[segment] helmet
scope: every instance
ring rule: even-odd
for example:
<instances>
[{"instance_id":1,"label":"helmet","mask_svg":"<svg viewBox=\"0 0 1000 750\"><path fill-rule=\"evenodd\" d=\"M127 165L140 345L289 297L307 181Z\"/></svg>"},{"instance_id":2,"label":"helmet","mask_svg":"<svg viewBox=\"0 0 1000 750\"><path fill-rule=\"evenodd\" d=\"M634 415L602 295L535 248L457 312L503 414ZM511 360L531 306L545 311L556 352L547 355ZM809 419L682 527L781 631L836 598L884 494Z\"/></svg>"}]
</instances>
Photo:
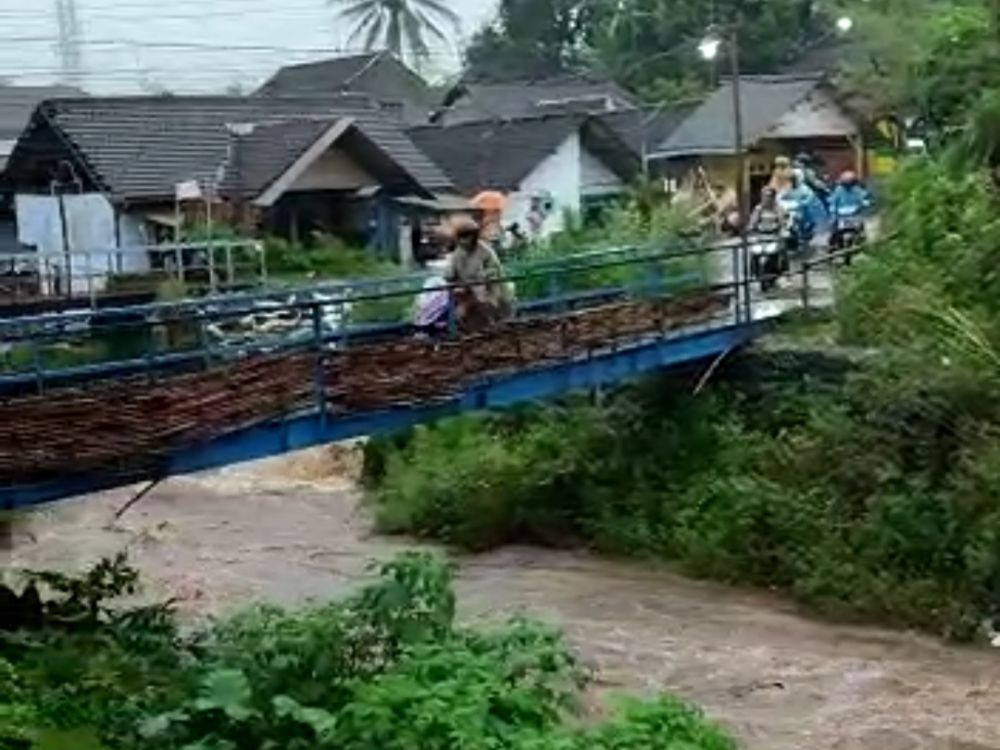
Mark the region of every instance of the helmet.
<instances>
[{"instance_id":1,"label":"helmet","mask_svg":"<svg viewBox=\"0 0 1000 750\"><path fill-rule=\"evenodd\" d=\"M787 156L777 156L774 161L774 168L788 168L791 164L791 163Z\"/></svg>"},{"instance_id":2,"label":"helmet","mask_svg":"<svg viewBox=\"0 0 1000 750\"><path fill-rule=\"evenodd\" d=\"M465 236L474 235L478 236L480 232L480 226L475 220L467 216L459 216L451 221L451 232L453 237L460 239Z\"/></svg>"},{"instance_id":3,"label":"helmet","mask_svg":"<svg viewBox=\"0 0 1000 750\"><path fill-rule=\"evenodd\" d=\"M840 185L854 185L857 181L857 175L854 171L850 170L846 170L841 173L839 179Z\"/></svg>"}]
</instances>

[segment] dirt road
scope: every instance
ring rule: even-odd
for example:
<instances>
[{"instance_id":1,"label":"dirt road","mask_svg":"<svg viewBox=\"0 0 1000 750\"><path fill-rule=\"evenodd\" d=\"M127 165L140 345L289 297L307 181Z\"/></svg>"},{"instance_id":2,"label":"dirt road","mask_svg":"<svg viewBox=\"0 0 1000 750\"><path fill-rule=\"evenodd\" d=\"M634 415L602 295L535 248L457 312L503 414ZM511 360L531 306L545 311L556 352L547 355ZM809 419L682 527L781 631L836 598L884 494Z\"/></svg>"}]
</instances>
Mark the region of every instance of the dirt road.
<instances>
[{"instance_id":1,"label":"dirt road","mask_svg":"<svg viewBox=\"0 0 1000 750\"><path fill-rule=\"evenodd\" d=\"M586 554L515 548L460 560L459 591L464 618L492 619L522 612L562 625L586 660L596 667L599 689L647 693L666 689L702 705L708 714L726 724L750 750L1000 750L1000 652L955 647L906 633L831 625L803 617L780 598L687 580L647 565L604 561ZM33 516L15 532L14 546L0 562L16 566L82 566L127 546L155 592L182 598L181 606L190 613L223 612L259 598L289 604L337 596L363 578L368 560L388 557L407 542L373 537L350 480L328 479L329 475L350 474L341 460L313 457L164 483L113 525L113 514L130 496L124 490L68 502Z\"/></svg>"}]
</instances>

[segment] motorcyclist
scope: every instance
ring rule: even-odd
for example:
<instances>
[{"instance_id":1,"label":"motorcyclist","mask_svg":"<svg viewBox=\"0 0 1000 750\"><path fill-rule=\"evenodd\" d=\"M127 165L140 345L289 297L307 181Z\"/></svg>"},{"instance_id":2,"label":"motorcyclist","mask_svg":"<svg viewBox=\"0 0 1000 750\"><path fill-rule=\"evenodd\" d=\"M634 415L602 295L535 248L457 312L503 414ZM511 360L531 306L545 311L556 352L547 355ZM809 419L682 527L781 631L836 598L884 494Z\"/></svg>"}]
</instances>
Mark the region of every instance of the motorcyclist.
<instances>
[{"instance_id":1,"label":"motorcyclist","mask_svg":"<svg viewBox=\"0 0 1000 750\"><path fill-rule=\"evenodd\" d=\"M871 194L861 182L854 171L846 170L840 176L838 185L831 195L830 204L831 213L835 220L840 208L854 209L861 213L867 212L871 207L873 202Z\"/></svg>"},{"instance_id":2,"label":"motorcyclist","mask_svg":"<svg viewBox=\"0 0 1000 750\"><path fill-rule=\"evenodd\" d=\"M513 307L513 288L511 284L503 280L503 268L495 251L480 239L480 226L472 219L462 217L453 224L455 248L448 260L443 273L444 280L460 287L452 292L456 316L460 325L466 328L478 328L510 315Z\"/></svg>"},{"instance_id":3,"label":"motorcyclist","mask_svg":"<svg viewBox=\"0 0 1000 750\"><path fill-rule=\"evenodd\" d=\"M816 196L822 203L827 204L830 194L830 188L828 182L820 173L816 166L815 160L808 154L804 152L800 152L795 158L793 165L793 169L799 171L805 184L814 192Z\"/></svg>"},{"instance_id":4,"label":"motorcyclist","mask_svg":"<svg viewBox=\"0 0 1000 750\"><path fill-rule=\"evenodd\" d=\"M788 215L777 199L777 191L769 186L763 189L760 201L751 214L749 222L749 232L763 237L752 246L751 266L754 278L760 279L762 290L766 291L774 286L785 265L786 254L781 242L781 234L786 227Z\"/></svg>"},{"instance_id":5,"label":"motorcyclist","mask_svg":"<svg viewBox=\"0 0 1000 750\"><path fill-rule=\"evenodd\" d=\"M778 201L789 215L792 249L803 251L808 250L818 228L826 220L826 212L822 203L811 188L806 184L804 174L796 168L792 174L790 183L787 189L778 195Z\"/></svg>"},{"instance_id":6,"label":"motorcyclist","mask_svg":"<svg viewBox=\"0 0 1000 750\"><path fill-rule=\"evenodd\" d=\"M833 249L841 249L844 245L847 234L852 232L864 237L864 216L870 209L873 203L871 195L852 170L846 170L841 174L837 188L833 192L830 199L830 212L832 219L830 243Z\"/></svg>"},{"instance_id":7,"label":"motorcyclist","mask_svg":"<svg viewBox=\"0 0 1000 750\"><path fill-rule=\"evenodd\" d=\"M785 210L777 201L777 191L768 185L761 193L761 200L751 214L749 225L750 233L773 235L779 234L784 227L787 216Z\"/></svg>"}]
</instances>

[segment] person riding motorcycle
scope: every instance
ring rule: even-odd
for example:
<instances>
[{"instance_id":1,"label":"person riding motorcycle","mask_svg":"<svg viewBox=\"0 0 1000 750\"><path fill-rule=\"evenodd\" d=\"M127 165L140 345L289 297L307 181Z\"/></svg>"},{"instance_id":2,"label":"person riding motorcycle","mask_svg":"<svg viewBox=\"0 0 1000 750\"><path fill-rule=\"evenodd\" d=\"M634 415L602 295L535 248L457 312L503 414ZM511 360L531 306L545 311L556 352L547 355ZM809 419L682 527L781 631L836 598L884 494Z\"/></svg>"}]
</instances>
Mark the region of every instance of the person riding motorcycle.
<instances>
[{"instance_id":1,"label":"person riding motorcycle","mask_svg":"<svg viewBox=\"0 0 1000 750\"><path fill-rule=\"evenodd\" d=\"M780 273L784 270L787 258L783 242L782 234L786 230L788 217L784 209L777 200L777 190L768 186L763 189L760 201L751 214L748 228L750 233L757 236L757 240L752 247L751 265L753 277L760 280L762 291L766 291L774 286Z\"/></svg>"},{"instance_id":2,"label":"person riding motorcycle","mask_svg":"<svg viewBox=\"0 0 1000 750\"><path fill-rule=\"evenodd\" d=\"M480 226L472 219L462 217L453 224L455 247L448 260L442 275L447 283L457 285L452 294L456 319L460 326L466 329L479 329L511 315L513 306L513 288L511 284L503 280L503 268L495 251L480 239Z\"/></svg>"},{"instance_id":3,"label":"person riding motorcycle","mask_svg":"<svg viewBox=\"0 0 1000 750\"><path fill-rule=\"evenodd\" d=\"M784 208L777 202L777 191L768 186L763 189L761 195L761 200L751 214L749 228L750 233L773 235L779 234L784 226L787 217Z\"/></svg>"},{"instance_id":4,"label":"person riding motorcycle","mask_svg":"<svg viewBox=\"0 0 1000 750\"><path fill-rule=\"evenodd\" d=\"M832 194L830 200L830 211L832 222L830 237L830 250L838 250L863 241L865 236L864 216L870 209L873 203L871 195L852 170L847 170L841 174L838 185Z\"/></svg>"},{"instance_id":5,"label":"person riding motorcycle","mask_svg":"<svg viewBox=\"0 0 1000 750\"><path fill-rule=\"evenodd\" d=\"M793 252L808 252L818 227L826 220L826 212L823 205L814 192L805 182L803 173L797 169L792 172L790 184L786 190L778 194L778 201L789 215L789 228L788 249Z\"/></svg>"},{"instance_id":6,"label":"person riding motorcycle","mask_svg":"<svg viewBox=\"0 0 1000 750\"><path fill-rule=\"evenodd\" d=\"M802 180L813 192L819 201L825 205L828 203L831 191L828 180L818 171L816 159L804 152L800 152L795 158L792 169L800 172Z\"/></svg>"}]
</instances>

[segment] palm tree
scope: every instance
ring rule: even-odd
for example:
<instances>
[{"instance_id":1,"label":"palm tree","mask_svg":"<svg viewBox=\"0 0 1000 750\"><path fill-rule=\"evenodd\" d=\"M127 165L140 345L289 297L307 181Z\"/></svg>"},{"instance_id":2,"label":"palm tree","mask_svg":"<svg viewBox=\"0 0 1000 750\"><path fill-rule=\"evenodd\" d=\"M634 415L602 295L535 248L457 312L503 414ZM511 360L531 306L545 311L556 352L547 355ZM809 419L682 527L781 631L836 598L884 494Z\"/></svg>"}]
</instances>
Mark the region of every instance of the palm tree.
<instances>
[{"instance_id":1,"label":"palm tree","mask_svg":"<svg viewBox=\"0 0 1000 750\"><path fill-rule=\"evenodd\" d=\"M459 15L447 5L448 0L328 0L332 5L343 6L339 13L341 19L354 25L348 40L349 45L362 38L365 50L387 49L402 59L408 51L418 60L425 59L429 54L427 34L449 44L459 29Z\"/></svg>"}]
</instances>

